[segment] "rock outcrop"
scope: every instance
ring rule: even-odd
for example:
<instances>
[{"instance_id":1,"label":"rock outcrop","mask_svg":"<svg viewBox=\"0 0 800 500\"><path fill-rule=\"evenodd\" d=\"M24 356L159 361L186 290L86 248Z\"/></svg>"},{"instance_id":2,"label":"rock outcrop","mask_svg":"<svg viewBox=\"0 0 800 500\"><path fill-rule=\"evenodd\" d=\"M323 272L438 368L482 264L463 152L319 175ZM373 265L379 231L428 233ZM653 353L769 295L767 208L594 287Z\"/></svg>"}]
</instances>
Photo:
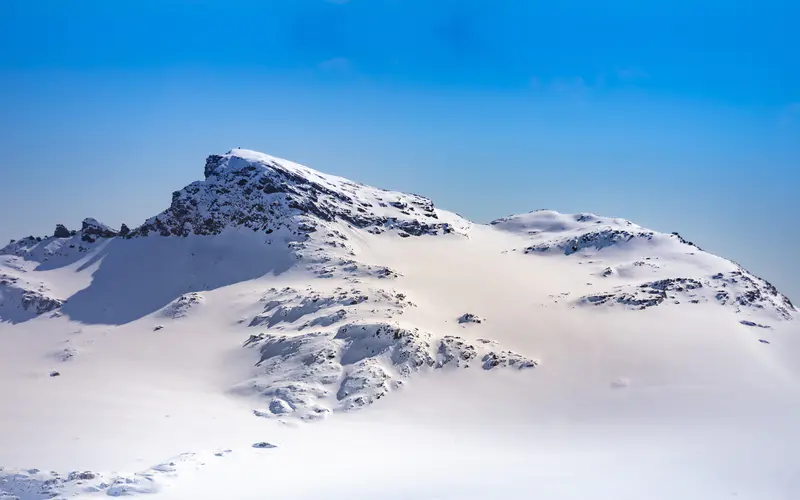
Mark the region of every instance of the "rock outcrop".
<instances>
[{"instance_id":1,"label":"rock outcrop","mask_svg":"<svg viewBox=\"0 0 800 500\"><path fill-rule=\"evenodd\" d=\"M165 236L210 235L218 234L228 227L244 227L269 234L283 230L291 237L301 240L327 223L342 221L354 227L380 232L393 229L401 236L417 236L453 232L451 225L440 221L432 202L420 196L381 190L333 176L326 175L288 161L245 150L235 150L225 155L210 155L206 161L204 172L206 178L173 193L171 207L133 231L134 236L146 236L153 233Z\"/></svg>"},{"instance_id":2,"label":"rock outcrop","mask_svg":"<svg viewBox=\"0 0 800 500\"><path fill-rule=\"evenodd\" d=\"M65 226L61 224L57 224L55 229L53 235L56 238L67 238L73 235Z\"/></svg>"},{"instance_id":3,"label":"rock outcrop","mask_svg":"<svg viewBox=\"0 0 800 500\"><path fill-rule=\"evenodd\" d=\"M82 221L81 238L82 240L90 243L95 241L99 238L114 238L119 233L106 225L101 223L93 218L87 218Z\"/></svg>"},{"instance_id":4,"label":"rock outcrop","mask_svg":"<svg viewBox=\"0 0 800 500\"><path fill-rule=\"evenodd\" d=\"M665 304L679 304L684 302L695 304L711 302L733 307L737 312L762 311L773 314L779 319L791 319L797 310L788 297L782 294L770 283L749 273L738 265L734 271L722 272L700 279L690 278L670 278L633 285L618 286L612 291L588 295L579 299L580 303L597 306L617 304L637 309L644 309Z\"/></svg>"}]
</instances>

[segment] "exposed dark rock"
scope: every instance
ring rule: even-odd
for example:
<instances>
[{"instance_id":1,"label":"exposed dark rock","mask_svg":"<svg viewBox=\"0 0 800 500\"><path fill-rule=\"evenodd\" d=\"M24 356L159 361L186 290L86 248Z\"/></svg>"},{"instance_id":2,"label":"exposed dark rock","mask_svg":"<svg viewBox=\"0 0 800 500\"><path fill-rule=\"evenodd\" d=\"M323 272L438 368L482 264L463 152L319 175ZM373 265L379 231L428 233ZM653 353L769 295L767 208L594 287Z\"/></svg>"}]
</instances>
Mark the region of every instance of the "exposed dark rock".
<instances>
[{"instance_id":1,"label":"exposed dark rock","mask_svg":"<svg viewBox=\"0 0 800 500\"><path fill-rule=\"evenodd\" d=\"M661 305L666 299L675 299L674 294L682 294L689 303L697 304L703 301L715 301L723 305L732 305L740 311L742 307L773 310L785 319L789 319L796 310L789 299L780 293L768 282L749 273L739 267L736 271L715 274L702 281L689 278L672 278L649 282L633 287L620 287L614 291L584 296L580 300L586 304L597 305L616 303L640 309ZM743 321L742 325L755 326L759 325Z\"/></svg>"},{"instance_id":2,"label":"exposed dark rock","mask_svg":"<svg viewBox=\"0 0 800 500\"><path fill-rule=\"evenodd\" d=\"M484 370L490 370L496 367L515 367L518 369L534 368L538 365L538 361L529 359L511 351L502 351L498 352L490 352L483 356L482 361Z\"/></svg>"},{"instance_id":3,"label":"exposed dark rock","mask_svg":"<svg viewBox=\"0 0 800 500\"><path fill-rule=\"evenodd\" d=\"M585 296L580 300L593 305L599 305L613 302L642 309L659 305L665 301L668 297L668 292L683 292L702 288L702 283L696 280L687 278L670 278L642 284L628 292L620 291Z\"/></svg>"},{"instance_id":4,"label":"exposed dark rock","mask_svg":"<svg viewBox=\"0 0 800 500\"><path fill-rule=\"evenodd\" d=\"M475 323L479 324L483 322L483 319L476 315L471 313L465 313L458 318L458 323L462 324L467 323Z\"/></svg>"},{"instance_id":5,"label":"exposed dark rock","mask_svg":"<svg viewBox=\"0 0 800 500\"><path fill-rule=\"evenodd\" d=\"M117 232L109 227L92 218L83 219L81 233L82 233L81 240L88 242L94 242L98 238L111 238L116 236Z\"/></svg>"},{"instance_id":6,"label":"exposed dark rock","mask_svg":"<svg viewBox=\"0 0 800 500\"><path fill-rule=\"evenodd\" d=\"M54 237L59 238L67 238L71 236L72 234L65 226L61 224L57 224L55 230L53 234Z\"/></svg>"},{"instance_id":7,"label":"exposed dark rock","mask_svg":"<svg viewBox=\"0 0 800 500\"><path fill-rule=\"evenodd\" d=\"M253 448L266 449L276 448L277 446L267 442L257 442L252 445Z\"/></svg>"},{"instance_id":8,"label":"exposed dark rock","mask_svg":"<svg viewBox=\"0 0 800 500\"><path fill-rule=\"evenodd\" d=\"M782 294L768 281L753 275L737 264L737 269L729 273L718 273L712 277L714 287L731 288L736 287L743 290L733 297L734 302L740 306L754 307L758 309L773 308L785 319L789 319L797 310L788 297ZM724 290L720 290L720 294L727 294L720 301L727 301L730 297Z\"/></svg>"},{"instance_id":9,"label":"exposed dark rock","mask_svg":"<svg viewBox=\"0 0 800 500\"><path fill-rule=\"evenodd\" d=\"M87 480L91 480L96 478L98 476L94 473L89 471L80 472L72 472L68 475L67 479L68 481Z\"/></svg>"},{"instance_id":10,"label":"exposed dark rock","mask_svg":"<svg viewBox=\"0 0 800 500\"><path fill-rule=\"evenodd\" d=\"M129 235L131 231L129 227L124 223L123 223L119 231L119 235L124 237Z\"/></svg>"},{"instance_id":11,"label":"exposed dark rock","mask_svg":"<svg viewBox=\"0 0 800 500\"><path fill-rule=\"evenodd\" d=\"M206 160L204 171L204 175L206 179L207 178L214 174L215 170L219 167L223 159L223 157L219 155L210 155Z\"/></svg>"},{"instance_id":12,"label":"exposed dark rock","mask_svg":"<svg viewBox=\"0 0 800 500\"><path fill-rule=\"evenodd\" d=\"M747 320L743 320L739 322L745 326L761 328L766 329L771 329L771 327L770 326L757 323Z\"/></svg>"},{"instance_id":13,"label":"exposed dark rock","mask_svg":"<svg viewBox=\"0 0 800 500\"><path fill-rule=\"evenodd\" d=\"M360 185L348 183L333 187L329 182L314 174L303 175L271 159L252 161L232 155L209 155L205 168L206 181L196 182L173 194L170 207L132 232L130 236L146 236L154 232L164 236L214 235L231 226L242 226L269 234L283 227L289 229L299 241L305 241L309 234L319 230L320 222L343 221L356 228L371 229L385 228L395 230L400 234L419 236L453 232L448 224L422 222L415 218L409 219L409 210L413 208L427 218L436 219L432 201L413 195L401 195L401 200L393 201L391 206L398 210L398 218L380 216L362 209L370 204L357 198Z\"/></svg>"},{"instance_id":14,"label":"exposed dark rock","mask_svg":"<svg viewBox=\"0 0 800 500\"><path fill-rule=\"evenodd\" d=\"M266 338L266 334L262 333L261 334L255 335L250 335L250 336L247 341L246 340L242 347L246 347L249 345L257 343L265 339Z\"/></svg>"},{"instance_id":15,"label":"exposed dark rock","mask_svg":"<svg viewBox=\"0 0 800 500\"><path fill-rule=\"evenodd\" d=\"M654 232L646 231L631 232L626 230L614 229L607 229L592 231L576 236L547 241L530 246L524 250L525 253L542 252L553 250L563 251L564 255L570 255L578 252L586 248L592 248L599 250L616 244L628 242L634 239L652 240Z\"/></svg>"},{"instance_id":16,"label":"exposed dark rock","mask_svg":"<svg viewBox=\"0 0 800 500\"><path fill-rule=\"evenodd\" d=\"M478 354L474 345L469 344L462 338L451 336L445 336L441 341L437 351L437 367L441 367L449 365L460 366L476 358Z\"/></svg>"},{"instance_id":17,"label":"exposed dark rock","mask_svg":"<svg viewBox=\"0 0 800 500\"><path fill-rule=\"evenodd\" d=\"M21 302L22 307L27 311L33 310L38 315L60 308L64 303L62 300L47 296L35 290L24 291L22 295Z\"/></svg>"},{"instance_id":18,"label":"exposed dark rock","mask_svg":"<svg viewBox=\"0 0 800 500\"><path fill-rule=\"evenodd\" d=\"M697 248L698 250L702 250L701 248L692 242L684 239L678 232L671 232L672 235L677 237L681 243Z\"/></svg>"}]
</instances>

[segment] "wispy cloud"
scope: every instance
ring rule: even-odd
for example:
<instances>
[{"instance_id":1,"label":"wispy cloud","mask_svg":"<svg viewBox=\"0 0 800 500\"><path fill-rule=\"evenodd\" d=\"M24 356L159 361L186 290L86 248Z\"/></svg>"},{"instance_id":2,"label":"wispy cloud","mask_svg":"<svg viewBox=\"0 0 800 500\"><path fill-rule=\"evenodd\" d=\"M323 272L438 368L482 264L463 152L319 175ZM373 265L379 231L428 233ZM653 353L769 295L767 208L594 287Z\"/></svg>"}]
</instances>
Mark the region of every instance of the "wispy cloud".
<instances>
[{"instance_id":1,"label":"wispy cloud","mask_svg":"<svg viewBox=\"0 0 800 500\"><path fill-rule=\"evenodd\" d=\"M345 57L336 57L324 61L319 63L318 68L324 71L339 72L346 72L351 68L351 64L349 59Z\"/></svg>"}]
</instances>

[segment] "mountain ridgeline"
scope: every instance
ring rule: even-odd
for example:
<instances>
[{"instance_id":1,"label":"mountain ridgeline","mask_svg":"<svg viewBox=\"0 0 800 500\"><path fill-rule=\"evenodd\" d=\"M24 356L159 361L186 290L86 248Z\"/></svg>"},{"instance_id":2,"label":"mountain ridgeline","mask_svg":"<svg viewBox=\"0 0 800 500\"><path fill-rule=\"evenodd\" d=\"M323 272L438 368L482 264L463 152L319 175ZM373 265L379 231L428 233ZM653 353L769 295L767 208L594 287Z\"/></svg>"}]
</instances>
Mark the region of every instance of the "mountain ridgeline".
<instances>
[{"instance_id":1,"label":"mountain ridgeline","mask_svg":"<svg viewBox=\"0 0 800 500\"><path fill-rule=\"evenodd\" d=\"M470 231L479 226L451 213L437 209L431 200L421 196L384 190L323 173L295 163L248 150L234 150L224 155L211 155L206 160L203 179L174 192L170 207L131 230L124 223L118 231L92 218L85 219L80 230L70 230L59 223L51 237L29 237L9 243L0 253L37 264L36 269L59 267L58 262L71 263L114 240L169 237L218 237L226 232L249 231L262 236L261 245L282 244L296 257L316 264L315 273L325 275L325 265L337 248L351 257L356 254L343 230L401 237L446 236L469 239ZM588 213L571 215L542 210L495 220L487 227L505 233L513 233L524 240L523 247L512 249L531 256L574 258L578 256L630 254L633 262L604 267L600 276L605 279L632 274L631 269L660 269L658 254L666 252L706 259L713 257L676 233L666 234L642 228L625 219L607 218ZM709 295L701 299L774 313L779 319L791 319L797 311L791 301L770 284L725 259L714 258L726 264L719 271L702 276L669 276L637 283L628 280L600 293L584 295L577 303L595 306L610 305L632 308L644 308L679 301L677 295L686 294L688 302L701 300L694 295ZM26 319L60 308L70 297L55 297L46 281L30 287L24 274L11 268L0 280L0 318L12 308L22 308Z\"/></svg>"}]
</instances>

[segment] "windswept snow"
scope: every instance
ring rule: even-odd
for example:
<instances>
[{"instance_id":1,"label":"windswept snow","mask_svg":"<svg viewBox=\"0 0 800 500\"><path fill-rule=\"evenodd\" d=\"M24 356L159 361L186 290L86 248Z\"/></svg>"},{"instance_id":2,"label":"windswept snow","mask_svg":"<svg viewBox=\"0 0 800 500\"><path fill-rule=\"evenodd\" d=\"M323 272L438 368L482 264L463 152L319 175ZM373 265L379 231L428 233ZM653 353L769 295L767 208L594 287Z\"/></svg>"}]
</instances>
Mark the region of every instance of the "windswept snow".
<instances>
[{"instance_id":1,"label":"windswept snow","mask_svg":"<svg viewBox=\"0 0 800 500\"><path fill-rule=\"evenodd\" d=\"M374 188L256 152L237 150L207 159L204 179L175 192L169 208L137 227L118 231L87 218L78 232L59 225L50 237L27 237L0 249L0 499L80 498L145 494L162 498L383 498L722 499L785 500L800 495L800 471L791 445L800 439L800 340L794 304L766 281L678 236L587 213L568 215L546 210L511 216L482 226L438 208L424 197Z\"/></svg>"}]
</instances>

